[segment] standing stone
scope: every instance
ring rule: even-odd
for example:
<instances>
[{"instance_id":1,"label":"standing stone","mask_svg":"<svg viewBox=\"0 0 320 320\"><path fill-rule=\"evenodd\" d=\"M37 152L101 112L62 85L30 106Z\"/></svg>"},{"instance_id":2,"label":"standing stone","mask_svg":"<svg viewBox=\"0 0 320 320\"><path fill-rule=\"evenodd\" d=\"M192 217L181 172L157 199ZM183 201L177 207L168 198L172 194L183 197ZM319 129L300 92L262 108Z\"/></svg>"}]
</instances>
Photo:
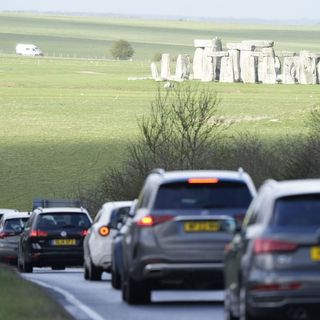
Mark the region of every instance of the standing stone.
<instances>
[{"instance_id":1,"label":"standing stone","mask_svg":"<svg viewBox=\"0 0 320 320\"><path fill-rule=\"evenodd\" d=\"M254 56L252 51L246 51L242 50L241 53L240 58L241 76L241 80L245 83L255 83L257 78L256 61L256 57Z\"/></svg>"},{"instance_id":2,"label":"standing stone","mask_svg":"<svg viewBox=\"0 0 320 320\"><path fill-rule=\"evenodd\" d=\"M301 51L300 54L299 76L299 83L302 84L317 84L317 75L316 56L307 51Z\"/></svg>"},{"instance_id":3,"label":"standing stone","mask_svg":"<svg viewBox=\"0 0 320 320\"><path fill-rule=\"evenodd\" d=\"M297 75L297 71L296 58L294 57L284 57L283 65L282 80L283 84L294 84L296 83Z\"/></svg>"},{"instance_id":4,"label":"standing stone","mask_svg":"<svg viewBox=\"0 0 320 320\"><path fill-rule=\"evenodd\" d=\"M273 48L263 48L262 51L263 56L262 65L262 83L267 84L275 84L277 80L276 70L275 65L275 54Z\"/></svg>"},{"instance_id":5,"label":"standing stone","mask_svg":"<svg viewBox=\"0 0 320 320\"><path fill-rule=\"evenodd\" d=\"M170 55L166 53L163 53L161 59L161 78L163 78L165 80L170 78Z\"/></svg>"},{"instance_id":6,"label":"standing stone","mask_svg":"<svg viewBox=\"0 0 320 320\"><path fill-rule=\"evenodd\" d=\"M203 63L205 52L206 51L202 48L197 48L194 55L193 60L193 78L198 80L202 79L203 69Z\"/></svg>"},{"instance_id":7,"label":"standing stone","mask_svg":"<svg viewBox=\"0 0 320 320\"><path fill-rule=\"evenodd\" d=\"M263 80L263 58L264 58L262 54L262 52L257 58L257 81L261 83Z\"/></svg>"},{"instance_id":8,"label":"standing stone","mask_svg":"<svg viewBox=\"0 0 320 320\"><path fill-rule=\"evenodd\" d=\"M275 68L276 74L277 76L281 74L281 62L278 56L275 56Z\"/></svg>"},{"instance_id":9,"label":"standing stone","mask_svg":"<svg viewBox=\"0 0 320 320\"><path fill-rule=\"evenodd\" d=\"M152 79L157 81L159 79L159 75L156 63L154 62L152 62L151 65L151 69Z\"/></svg>"},{"instance_id":10,"label":"standing stone","mask_svg":"<svg viewBox=\"0 0 320 320\"><path fill-rule=\"evenodd\" d=\"M233 59L232 57L223 57L221 60L220 80L220 82L227 83L233 83L235 80L234 72Z\"/></svg>"},{"instance_id":11,"label":"standing stone","mask_svg":"<svg viewBox=\"0 0 320 320\"><path fill-rule=\"evenodd\" d=\"M214 73L215 75L214 69L213 58L210 56L204 55L203 61L203 65L202 76L201 81L205 82L209 82L214 80Z\"/></svg>"},{"instance_id":12,"label":"standing stone","mask_svg":"<svg viewBox=\"0 0 320 320\"><path fill-rule=\"evenodd\" d=\"M320 85L320 59L319 59L317 64L317 68L318 82Z\"/></svg>"},{"instance_id":13,"label":"standing stone","mask_svg":"<svg viewBox=\"0 0 320 320\"><path fill-rule=\"evenodd\" d=\"M234 79L235 82L239 82L240 80L240 51L235 49L231 49L233 50L228 50L229 55L232 60L233 69ZM222 67L222 64L221 65Z\"/></svg>"},{"instance_id":14,"label":"standing stone","mask_svg":"<svg viewBox=\"0 0 320 320\"><path fill-rule=\"evenodd\" d=\"M189 77L190 72L189 67L189 61L190 63L189 56L187 55L180 55L182 54L178 55L176 65L176 71L175 76L176 74L176 79L188 79Z\"/></svg>"}]
</instances>

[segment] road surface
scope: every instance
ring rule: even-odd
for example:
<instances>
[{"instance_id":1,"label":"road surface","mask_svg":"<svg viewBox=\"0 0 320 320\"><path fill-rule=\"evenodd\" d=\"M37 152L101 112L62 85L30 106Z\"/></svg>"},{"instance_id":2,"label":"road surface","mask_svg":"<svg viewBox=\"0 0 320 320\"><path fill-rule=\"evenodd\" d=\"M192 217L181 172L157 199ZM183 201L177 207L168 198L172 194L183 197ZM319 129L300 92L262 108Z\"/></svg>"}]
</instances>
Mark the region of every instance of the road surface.
<instances>
[{"instance_id":1,"label":"road surface","mask_svg":"<svg viewBox=\"0 0 320 320\"><path fill-rule=\"evenodd\" d=\"M121 295L121 291L112 289L110 281L110 275L103 273L103 280L94 282L83 280L83 269L67 269L64 271L53 271L47 268L39 269L35 268L33 274L22 274L27 279L33 281L47 288L52 296L60 303L78 320L143 320L208 320L218 320L223 319L223 291L156 291L152 292L152 303L149 305L137 306L130 306L122 302Z\"/></svg>"}]
</instances>

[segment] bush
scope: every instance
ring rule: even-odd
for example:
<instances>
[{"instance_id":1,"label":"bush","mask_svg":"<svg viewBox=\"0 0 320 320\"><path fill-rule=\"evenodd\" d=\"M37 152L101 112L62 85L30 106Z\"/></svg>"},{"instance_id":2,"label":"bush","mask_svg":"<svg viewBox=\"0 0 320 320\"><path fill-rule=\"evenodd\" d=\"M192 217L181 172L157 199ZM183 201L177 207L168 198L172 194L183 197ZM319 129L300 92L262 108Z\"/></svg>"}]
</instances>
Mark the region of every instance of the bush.
<instances>
[{"instance_id":1,"label":"bush","mask_svg":"<svg viewBox=\"0 0 320 320\"><path fill-rule=\"evenodd\" d=\"M118 40L112 44L110 51L113 58L116 59L125 60L130 58L134 55L134 51L130 43L124 40Z\"/></svg>"}]
</instances>

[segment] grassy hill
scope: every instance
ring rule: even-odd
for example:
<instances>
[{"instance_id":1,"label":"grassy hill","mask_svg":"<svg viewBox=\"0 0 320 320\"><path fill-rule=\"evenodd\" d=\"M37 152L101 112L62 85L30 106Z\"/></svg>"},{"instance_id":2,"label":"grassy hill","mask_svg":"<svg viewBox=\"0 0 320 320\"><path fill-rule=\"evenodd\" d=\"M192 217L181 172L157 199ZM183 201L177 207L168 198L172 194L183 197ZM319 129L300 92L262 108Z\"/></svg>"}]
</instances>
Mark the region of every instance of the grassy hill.
<instances>
[{"instance_id":1,"label":"grassy hill","mask_svg":"<svg viewBox=\"0 0 320 320\"><path fill-rule=\"evenodd\" d=\"M255 31L254 26L226 25L173 21L125 20L106 18L0 14L0 48L8 53L17 39L21 42L34 42L47 52L59 47L73 57L68 59L56 57L31 58L5 54L1 55L0 74L0 207L30 208L32 197L65 197L76 191L79 186L92 185L105 169L112 165L119 165L127 146L138 134L137 119L148 112L150 103L154 96L158 84L152 81L128 81L128 77L149 76L149 58L157 51L181 52L182 47L194 51L190 45L194 37L205 38L223 34L222 38L232 40L259 38L283 39L282 45L288 49L289 44L320 52L319 29L307 27L295 32L293 27L257 26ZM247 130L260 135L266 139L275 139L284 135L299 135L304 132L304 122L312 106L320 101L320 86L260 85L226 84L192 82L196 85L207 86L219 92L222 101L220 110L221 115L235 122L233 132ZM142 45L133 61L117 61L74 58L73 54L84 58L90 50L98 56L100 49L105 51L106 42L121 38ZM33 37L38 37L44 42L39 42ZM293 37L300 37L296 43Z\"/></svg>"},{"instance_id":2,"label":"grassy hill","mask_svg":"<svg viewBox=\"0 0 320 320\"><path fill-rule=\"evenodd\" d=\"M13 53L16 43L35 43L48 55L67 55L81 57L105 57L110 58L109 49L112 42L119 39L125 39L132 44L136 52L134 59L139 60L151 60L156 52L168 52L173 54L184 53L192 54L194 50L192 46L194 38L212 38L216 36L220 37L224 43L232 41L238 41L246 39L271 39L276 41L276 48L280 50L292 50L299 51L303 49L320 52L320 26L284 26L262 25L218 24L206 22L146 20L113 18L109 17L83 17L27 14L10 14L0 13L0 50L4 53Z\"/></svg>"}]
</instances>

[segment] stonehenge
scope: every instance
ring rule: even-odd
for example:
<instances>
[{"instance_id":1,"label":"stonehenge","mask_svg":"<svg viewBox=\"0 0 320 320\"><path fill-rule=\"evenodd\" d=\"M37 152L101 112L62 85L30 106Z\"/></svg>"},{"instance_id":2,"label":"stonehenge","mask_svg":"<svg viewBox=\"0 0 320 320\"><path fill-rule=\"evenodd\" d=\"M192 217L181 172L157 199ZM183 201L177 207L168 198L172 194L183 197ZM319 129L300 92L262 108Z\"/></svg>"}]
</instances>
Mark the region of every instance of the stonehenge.
<instances>
[{"instance_id":1,"label":"stonehenge","mask_svg":"<svg viewBox=\"0 0 320 320\"><path fill-rule=\"evenodd\" d=\"M239 82L254 84L254 83L271 84L296 84L311 85L320 84L320 53L314 53L307 51L296 52L282 51L276 52L274 46L274 41L270 40L246 40L236 43L234 42L226 43L225 48L223 48L221 39L217 37L212 39L195 39L193 44L195 49L192 64L189 56L184 54L177 55L175 74L171 76L170 59L170 55L167 53L162 54L161 63L160 76L158 72L156 63L151 63L151 68L152 78L156 81L174 80L172 81L197 80L205 82L235 83Z\"/></svg>"}]
</instances>

